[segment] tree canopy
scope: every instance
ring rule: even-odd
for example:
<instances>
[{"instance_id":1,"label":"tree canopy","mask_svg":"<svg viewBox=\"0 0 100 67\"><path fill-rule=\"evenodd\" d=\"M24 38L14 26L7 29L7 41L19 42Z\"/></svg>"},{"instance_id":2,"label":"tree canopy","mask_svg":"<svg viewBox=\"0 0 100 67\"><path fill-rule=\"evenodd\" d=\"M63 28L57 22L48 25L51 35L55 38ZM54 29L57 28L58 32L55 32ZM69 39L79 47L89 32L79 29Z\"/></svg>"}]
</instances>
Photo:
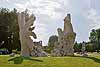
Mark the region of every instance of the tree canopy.
<instances>
[{"instance_id":1,"label":"tree canopy","mask_svg":"<svg viewBox=\"0 0 100 67\"><path fill-rule=\"evenodd\" d=\"M5 48L9 50L10 51L14 49L19 49L20 51L20 47L19 34L19 29L17 19L17 10L14 8L11 12L9 9L5 8L0 8L0 48Z\"/></svg>"}]
</instances>

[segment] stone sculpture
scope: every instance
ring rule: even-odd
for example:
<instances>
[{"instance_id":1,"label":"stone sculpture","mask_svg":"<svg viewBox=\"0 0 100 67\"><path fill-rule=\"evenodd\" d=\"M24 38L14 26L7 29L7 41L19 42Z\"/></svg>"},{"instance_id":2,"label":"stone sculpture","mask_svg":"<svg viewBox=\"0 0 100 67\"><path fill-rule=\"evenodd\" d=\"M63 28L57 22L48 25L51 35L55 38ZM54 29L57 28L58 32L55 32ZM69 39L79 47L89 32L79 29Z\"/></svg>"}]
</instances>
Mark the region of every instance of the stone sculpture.
<instances>
[{"instance_id":1,"label":"stone sculpture","mask_svg":"<svg viewBox=\"0 0 100 67\"><path fill-rule=\"evenodd\" d=\"M81 51L82 51L81 55L85 57L86 56L88 56L86 49L86 45L84 41L83 40L82 47Z\"/></svg>"},{"instance_id":2,"label":"stone sculpture","mask_svg":"<svg viewBox=\"0 0 100 67\"><path fill-rule=\"evenodd\" d=\"M36 38L36 35L33 35L33 33L36 34L30 30L33 30L34 28L35 27L31 28L31 27L33 24L36 18L35 17L33 14L29 16L27 13L27 10L18 14L18 18L19 30L21 31L19 31L21 46L21 56L29 57L31 54L33 45L33 41L31 40L30 36L34 36L32 37Z\"/></svg>"},{"instance_id":3,"label":"stone sculpture","mask_svg":"<svg viewBox=\"0 0 100 67\"><path fill-rule=\"evenodd\" d=\"M36 18L33 14L29 15L27 12L27 10L18 14L18 18L19 30L21 31L19 31L21 46L21 56L27 57L32 56L37 56L33 54L35 53L32 52L37 51L36 49L33 48L37 46L36 45L39 45L37 44L35 45L33 42L33 41L30 37L30 36L34 36L32 37L36 39L37 37L35 33L33 32L31 31L33 31L35 27L33 26L34 24L34 22ZM42 54L43 50L42 49L43 48L37 47L38 50L39 48L42 50L40 50L39 54ZM43 55L37 55L40 56L45 56ZM38 53L39 52L37 52L37 53Z\"/></svg>"},{"instance_id":4,"label":"stone sculpture","mask_svg":"<svg viewBox=\"0 0 100 67\"><path fill-rule=\"evenodd\" d=\"M74 33L73 28L71 23L71 19L70 14L67 14L67 15L64 20L64 28L63 32L61 28L59 28L57 29L58 33L58 42L55 42L54 49L52 52L52 55L55 56L63 56L70 55L74 55L74 54L73 50L74 52L73 48L76 34Z\"/></svg>"},{"instance_id":5,"label":"stone sculpture","mask_svg":"<svg viewBox=\"0 0 100 67\"><path fill-rule=\"evenodd\" d=\"M34 42L33 41L34 45L32 53L32 56L38 57L40 56L44 57L42 56L48 56L48 54L47 53L43 51L42 46L42 41L38 41L40 42Z\"/></svg>"}]
</instances>

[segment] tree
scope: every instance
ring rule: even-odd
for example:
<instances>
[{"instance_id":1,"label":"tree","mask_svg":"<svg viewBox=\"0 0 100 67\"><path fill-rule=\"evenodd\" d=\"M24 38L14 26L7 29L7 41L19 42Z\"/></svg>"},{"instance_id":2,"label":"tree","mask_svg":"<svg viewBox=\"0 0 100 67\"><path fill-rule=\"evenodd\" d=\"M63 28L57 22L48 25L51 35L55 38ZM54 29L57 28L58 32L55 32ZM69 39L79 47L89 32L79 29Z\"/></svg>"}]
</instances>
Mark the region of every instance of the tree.
<instances>
[{"instance_id":1,"label":"tree","mask_svg":"<svg viewBox=\"0 0 100 67\"><path fill-rule=\"evenodd\" d=\"M0 48L5 48L9 50L10 51L12 51L14 49L20 49L20 45L19 36L19 29L17 19L17 10L15 9L14 8L11 12L10 10L5 8L1 8L0 11L0 42L1 44L4 40L4 44L1 45Z\"/></svg>"},{"instance_id":2,"label":"tree","mask_svg":"<svg viewBox=\"0 0 100 67\"><path fill-rule=\"evenodd\" d=\"M97 29L96 32L97 42L98 46L97 51L99 54L100 46L100 29Z\"/></svg>"},{"instance_id":3,"label":"tree","mask_svg":"<svg viewBox=\"0 0 100 67\"><path fill-rule=\"evenodd\" d=\"M96 49L97 51L97 33L95 29L94 29L90 32L90 36L89 39L91 44L92 44L94 52ZM88 47L90 46L92 45L88 45Z\"/></svg>"},{"instance_id":4,"label":"tree","mask_svg":"<svg viewBox=\"0 0 100 67\"><path fill-rule=\"evenodd\" d=\"M73 49L74 47L74 52L81 52L82 44L83 43L79 43L75 42L74 46Z\"/></svg>"},{"instance_id":5,"label":"tree","mask_svg":"<svg viewBox=\"0 0 100 67\"><path fill-rule=\"evenodd\" d=\"M86 51L90 52L94 52L95 51L93 46L95 46L93 44L89 43L87 43L86 46Z\"/></svg>"},{"instance_id":6,"label":"tree","mask_svg":"<svg viewBox=\"0 0 100 67\"><path fill-rule=\"evenodd\" d=\"M95 29L97 30L93 29L90 33L90 38L89 36L90 41L93 45L93 50L97 50L98 53L100 49L100 29Z\"/></svg>"}]
</instances>

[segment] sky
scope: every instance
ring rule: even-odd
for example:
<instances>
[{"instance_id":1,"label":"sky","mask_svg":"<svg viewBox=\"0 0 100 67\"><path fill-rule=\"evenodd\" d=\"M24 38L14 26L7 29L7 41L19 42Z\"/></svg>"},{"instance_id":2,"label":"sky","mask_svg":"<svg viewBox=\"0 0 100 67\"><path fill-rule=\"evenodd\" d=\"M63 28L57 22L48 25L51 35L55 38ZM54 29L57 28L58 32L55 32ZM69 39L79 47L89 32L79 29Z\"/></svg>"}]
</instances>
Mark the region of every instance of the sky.
<instances>
[{"instance_id":1,"label":"sky","mask_svg":"<svg viewBox=\"0 0 100 67\"><path fill-rule=\"evenodd\" d=\"M99 6L100 0L0 0L0 8L4 7L5 8L14 9L12 8L17 8L17 10L21 12L22 11L23 11L27 8L31 14L32 12L36 17L36 21L34 23L35 27L36 27L34 31L37 35L38 39L36 40L41 40L43 41L43 45L47 45L49 37L52 35L58 35L57 32L57 28L62 28L63 30L63 24L64 24L63 20L67 15L69 13L71 14L72 22L71 22L73 26L74 30L74 31L76 34L76 41L79 42L85 41L89 41L89 34L92 29L96 29L100 28L100 4ZM34 41L36 41L35 39Z\"/></svg>"}]
</instances>

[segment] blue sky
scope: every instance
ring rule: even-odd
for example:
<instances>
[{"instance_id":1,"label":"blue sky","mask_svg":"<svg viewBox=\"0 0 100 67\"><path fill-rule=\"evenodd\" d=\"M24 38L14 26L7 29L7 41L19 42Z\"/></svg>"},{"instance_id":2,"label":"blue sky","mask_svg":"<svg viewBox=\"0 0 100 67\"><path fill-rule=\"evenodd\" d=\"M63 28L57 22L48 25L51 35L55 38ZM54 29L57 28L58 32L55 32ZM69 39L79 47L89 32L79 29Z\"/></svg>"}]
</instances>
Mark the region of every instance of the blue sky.
<instances>
[{"instance_id":1,"label":"blue sky","mask_svg":"<svg viewBox=\"0 0 100 67\"><path fill-rule=\"evenodd\" d=\"M64 17L68 14L66 13L71 13L72 19L72 23L74 30L76 33L77 34L76 41L80 42L84 41L88 41L89 33L93 28L96 29L100 27L100 5L99 7L100 0L0 0L0 7L3 7L11 9L13 8L17 8L19 12L20 11L24 11L26 8L30 10L29 11L30 13L34 13L34 14L36 17L37 18L35 22L36 29L34 30L38 37L38 40L42 40L43 41L43 45L46 45L50 36L53 35L57 35L57 28L59 27L63 29L63 21Z\"/></svg>"}]
</instances>

